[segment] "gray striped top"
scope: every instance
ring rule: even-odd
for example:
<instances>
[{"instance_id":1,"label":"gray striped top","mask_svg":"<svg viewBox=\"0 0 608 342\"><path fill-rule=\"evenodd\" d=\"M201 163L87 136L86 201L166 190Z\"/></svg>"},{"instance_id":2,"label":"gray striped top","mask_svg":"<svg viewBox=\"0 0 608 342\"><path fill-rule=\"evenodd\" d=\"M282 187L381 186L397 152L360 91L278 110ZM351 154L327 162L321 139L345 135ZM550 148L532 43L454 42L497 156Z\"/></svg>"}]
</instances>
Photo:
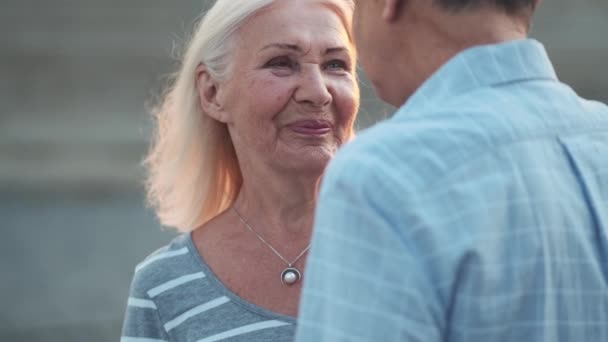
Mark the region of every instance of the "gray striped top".
<instances>
[{"instance_id":1,"label":"gray striped top","mask_svg":"<svg viewBox=\"0 0 608 342\"><path fill-rule=\"evenodd\" d=\"M189 233L177 237L168 245L153 253L136 267L129 295L122 335L121 342L173 342L192 341L200 342L223 341L237 342L242 341L292 341L295 333L295 318L278 314L247 302L225 287L213 273L197 251Z\"/></svg>"}]
</instances>

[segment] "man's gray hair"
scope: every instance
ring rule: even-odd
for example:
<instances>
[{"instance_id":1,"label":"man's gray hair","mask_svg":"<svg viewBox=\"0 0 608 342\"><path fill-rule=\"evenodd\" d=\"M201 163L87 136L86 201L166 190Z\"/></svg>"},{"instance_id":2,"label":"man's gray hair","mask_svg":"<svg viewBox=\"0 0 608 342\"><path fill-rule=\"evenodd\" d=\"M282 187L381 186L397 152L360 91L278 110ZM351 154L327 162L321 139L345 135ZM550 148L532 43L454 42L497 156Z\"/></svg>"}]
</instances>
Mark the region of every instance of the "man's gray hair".
<instances>
[{"instance_id":1,"label":"man's gray hair","mask_svg":"<svg viewBox=\"0 0 608 342\"><path fill-rule=\"evenodd\" d=\"M510 13L516 13L528 9L533 9L536 3L536 0L432 0L445 9L451 11L458 11L477 8L483 6L492 6Z\"/></svg>"}]
</instances>

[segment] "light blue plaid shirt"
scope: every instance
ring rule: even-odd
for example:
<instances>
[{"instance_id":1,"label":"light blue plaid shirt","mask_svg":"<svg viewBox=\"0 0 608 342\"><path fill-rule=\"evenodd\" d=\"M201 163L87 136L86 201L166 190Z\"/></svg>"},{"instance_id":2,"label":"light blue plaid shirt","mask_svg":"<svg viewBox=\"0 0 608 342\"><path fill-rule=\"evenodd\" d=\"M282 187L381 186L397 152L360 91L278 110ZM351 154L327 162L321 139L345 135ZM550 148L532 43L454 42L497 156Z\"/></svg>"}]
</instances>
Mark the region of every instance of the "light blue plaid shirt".
<instances>
[{"instance_id":1,"label":"light blue plaid shirt","mask_svg":"<svg viewBox=\"0 0 608 342\"><path fill-rule=\"evenodd\" d=\"M567 86L559 82L542 45L534 40L519 40L502 44L476 47L460 53L429 79L393 118L364 132L341 151L330 165L322 187L311 253L308 259L297 338L297 342L350 341L467 341L537 341L608 342L608 108L603 104L582 99Z\"/></svg>"}]
</instances>

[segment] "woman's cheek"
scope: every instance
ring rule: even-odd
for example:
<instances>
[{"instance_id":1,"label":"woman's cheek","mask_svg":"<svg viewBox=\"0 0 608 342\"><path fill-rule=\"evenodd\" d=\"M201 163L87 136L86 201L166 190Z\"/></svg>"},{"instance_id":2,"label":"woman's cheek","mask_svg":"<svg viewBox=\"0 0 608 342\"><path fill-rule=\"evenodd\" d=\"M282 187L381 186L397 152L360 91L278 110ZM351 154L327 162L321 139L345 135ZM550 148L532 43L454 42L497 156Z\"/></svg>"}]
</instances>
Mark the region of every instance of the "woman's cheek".
<instances>
[{"instance_id":1,"label":"woman's cheek","mask_svg":"<svg viewBox=\"0 0 608 342\"><path fill-rule=\"evenodd\" d=\"M359 106L359 89L357 84L353 82L346 82L341 90L341 95L337 104L338 112L340 123L340 144L342 145L348 142L354 138L354 125Z\"/></svg>"},{"instance_id":2,"label":"woman's cheek","mask_svg":"<svg viewBox=\"0 0 608 342\"><path fill-rule=\"evenodd\" d=\"M290 100L293 86L287 79L271 75L269 75L251 84L251 88L259 103L270 110L272 109L279 110L285 106Z\"/></svg>"},{"instance_id":3,"label":"woman's cheek","mask_svg":"<svg viewBox=\"0 0 608 342\"><path fill-rule=\"evenodd\" d=\"M358 107L359 97L357 85L351 83L345 82L341 87L337 89L337 96L336 102L339 116L342 121L347 125L351 125L354 121Z\"/></svg>"}]
</instances>

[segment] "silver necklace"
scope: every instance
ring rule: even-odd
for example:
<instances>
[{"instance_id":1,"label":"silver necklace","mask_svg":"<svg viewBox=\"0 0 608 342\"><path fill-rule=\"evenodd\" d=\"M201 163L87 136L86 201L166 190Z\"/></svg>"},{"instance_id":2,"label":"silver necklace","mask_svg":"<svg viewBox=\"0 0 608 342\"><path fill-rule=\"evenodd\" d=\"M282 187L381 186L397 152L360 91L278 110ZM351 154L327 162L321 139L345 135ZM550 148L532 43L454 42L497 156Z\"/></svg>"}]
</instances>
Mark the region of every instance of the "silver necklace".
<instances>
[{"instance_id":1,"label":"silver necklace","mask_svg":"<svg viewBox=\"0 0 608 342\"><path fill-rule=\"evenodd\" d=\"M302 274L298 269L293 266L310 248L310 243L291 263L286 259L261 236L257 233L235 208L233 205L232 209L236 214L245 227L250 231L265 245L276 255L288 265L281 273L281 282L285 285L290 286L298 282L302 278Z\"/></svg>"}]
</instances>

